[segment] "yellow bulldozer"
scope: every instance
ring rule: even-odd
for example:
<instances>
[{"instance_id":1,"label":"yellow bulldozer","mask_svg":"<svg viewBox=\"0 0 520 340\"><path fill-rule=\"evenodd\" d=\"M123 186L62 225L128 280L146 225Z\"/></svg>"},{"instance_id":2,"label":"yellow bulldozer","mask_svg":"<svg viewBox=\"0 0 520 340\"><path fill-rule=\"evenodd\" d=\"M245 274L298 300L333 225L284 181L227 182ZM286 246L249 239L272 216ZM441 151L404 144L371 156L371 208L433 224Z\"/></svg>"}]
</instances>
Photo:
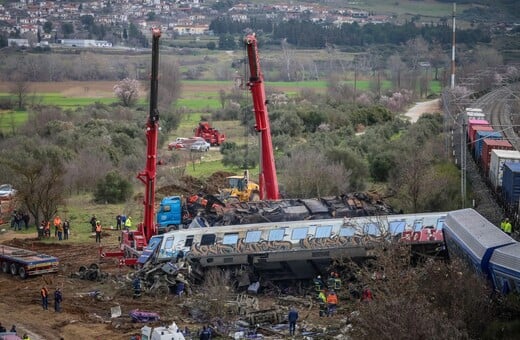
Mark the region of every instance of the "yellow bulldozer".
<instances>
[{"instance_id":1,"label":"yellow bulldozer","mask_svg":"<svg viewBox=\"0 0 520 340\"><path fill-rule=\"evenodd\" d=\"M232 198L235 198L242 202L252 201L256 201L260 200L260 189L258 184L249 180L249 173L246 169L243 176L238 175L226 177L228 187L221 190L221 198L225 200Z\"/></svg>"}]
</instances>

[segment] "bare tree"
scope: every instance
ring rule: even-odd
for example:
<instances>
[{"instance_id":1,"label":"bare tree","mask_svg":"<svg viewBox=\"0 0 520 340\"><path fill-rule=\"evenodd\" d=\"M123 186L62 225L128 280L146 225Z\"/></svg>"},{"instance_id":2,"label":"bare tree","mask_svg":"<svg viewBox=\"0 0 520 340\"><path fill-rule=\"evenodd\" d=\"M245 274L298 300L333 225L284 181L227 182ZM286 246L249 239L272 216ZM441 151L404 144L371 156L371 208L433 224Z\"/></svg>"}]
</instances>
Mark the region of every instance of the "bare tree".
<instances>
[{"instance_id":1,"label":"bare tree","mask_svg":"<svg viewBox=\"0 0 520 340\"><path fill-rule=\"evenodd\" d=\"M401 59L400 55L396 53L389 58L388 62L388 66L390 70L391 74L392 82L394 89L399 90L402 88L401 85L402 76L403 74L406 69L406 65Z\"/></svg>"},{"instance_id":2,"label":"bare tree","mask_svg":"<svg viewBox=\"0 0 520 340\"><path fill-rule=\"evenodd\" d=\"M123 106L130 107L136 103L139 96L139 85L140 85L138 81L134 79L125 78L117 83L114 87L114 92L116 96L120 101Z\"/></svg>"},{"instance_id":3,"label":"bare tree","mask_svg":"<svg viewBox=\"0 0 520 340\"><path fill-rule=\"evenodd\" d=\"M348 191L350 174L340 162L335 163L327 160L323 153L318 150L312 149L307 150L300 150L292 152L290 157L283 158L279 163L280 169L283 169L280 178L289 197L298 197L303 198L342 194Z\"/></svg>"},{"instance_id":4,"label":"bare tree","mask_svg":"<svg viewBox=\"0 0 520 340\"><path fill-rule=\"evenodd\" d=\"M293 80L292 77L293 70L294 54L295 54L293 50L291 50L289 43L288 44L287 39L283 39L281 42L282 54L282 59L283 67L285 75L285 80L289 81Z\"/></svg>"},{"instance_id":5,"label":"bare tree","mask_svg":"<svg viewBox=\"0 0 520 340\"><path fill-rule=\"evenodd\" d=\"M18 110L24 109L26 102L28 96L30 91L30 85L26 78L24 74L19 73L15 75L15 79L12 82L10 88L10 93L16 97L16 101Z\"/></svg>"},{"instance_id":6,"label":"bare tree","mask_svg":"<svg viewBox=\"0 0 520 340\"><path fill-rule=\"evenodd\" d=\"M355 288L359 291L369 286L375 298L370 302L354 302L357 313L353 315L351 337L357 339L453 339L478 338L492 318L492 306L486 283L470 271L467 265L457 261L450 264L440 261L427 260L412 266L409 259L414 255L408 246L395 243L376 250L375 260L370 260L360 266L350 260L343 263L346 268L343 272L352 273L358 283L350 285L351 289ZM416 320L428 320L426 324Z\"/></svg>"}]
</instances>

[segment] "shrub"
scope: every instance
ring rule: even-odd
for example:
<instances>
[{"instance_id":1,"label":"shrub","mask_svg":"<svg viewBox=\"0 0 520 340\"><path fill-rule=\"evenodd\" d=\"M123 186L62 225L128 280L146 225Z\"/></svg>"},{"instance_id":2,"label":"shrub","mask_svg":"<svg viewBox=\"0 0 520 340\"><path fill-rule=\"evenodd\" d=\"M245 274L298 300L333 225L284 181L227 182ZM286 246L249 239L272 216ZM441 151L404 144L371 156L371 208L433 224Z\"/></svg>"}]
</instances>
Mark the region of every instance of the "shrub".
<instances>
[{"instance_id":1,"label":"shrub","mask_svg":"<svg viewBox=\"0 0 520 340\"><path fill-rule=\"evenodd\" d=\"M130 182L122 177L118 172L114 171L109 171L105 177L98 182L94 195L95 202L100 203L120 203L125 201L131 196L132 192L132 187Z\"/></svg>"}]
</instances>

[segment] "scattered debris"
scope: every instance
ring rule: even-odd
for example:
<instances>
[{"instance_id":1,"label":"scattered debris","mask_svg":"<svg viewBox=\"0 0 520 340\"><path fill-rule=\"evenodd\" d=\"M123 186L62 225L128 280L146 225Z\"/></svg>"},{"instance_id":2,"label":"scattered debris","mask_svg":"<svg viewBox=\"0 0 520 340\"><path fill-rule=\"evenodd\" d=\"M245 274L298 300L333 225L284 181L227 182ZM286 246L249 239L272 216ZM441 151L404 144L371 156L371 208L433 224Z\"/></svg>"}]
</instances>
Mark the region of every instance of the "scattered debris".
<instances>
[{"instance_id":1,"label":"scattered debris","mask_svg":"<svg viewBox=\"0 0 520 340\"><path fill-rule=\"evenodd\" d=\"M143 323L148 322L159 321L160 317L158 313L152 312L141 311L137 309L136 310L132 310L129 314L132 319L133 322L138 322Z\"/></svg>"},{"instance_id":2,"label":"scattered debris","mask_svg":"<svg viewBox=\"0 0 520 340\"><path fill-rule=\"evenodd\" d=\"M116 318L121 316L122 314L121 310L121 306L116 306L111 308L111 318Z\"/></svg>"},{"instance_id":3,"label":"scattered debris","mask_svg":"<svg viewBox=\"0 0 520 340\"><path fill-rule=\"evenodd\" d=\"M107 277L107 274L101 272L99 265L95 263L93 263L88 267L84 266L80 266L78 272L74 273L71 273L71 277L79 278L81 279L93 281L98 281L103 279Z\"/></svg>"}]
</instances>

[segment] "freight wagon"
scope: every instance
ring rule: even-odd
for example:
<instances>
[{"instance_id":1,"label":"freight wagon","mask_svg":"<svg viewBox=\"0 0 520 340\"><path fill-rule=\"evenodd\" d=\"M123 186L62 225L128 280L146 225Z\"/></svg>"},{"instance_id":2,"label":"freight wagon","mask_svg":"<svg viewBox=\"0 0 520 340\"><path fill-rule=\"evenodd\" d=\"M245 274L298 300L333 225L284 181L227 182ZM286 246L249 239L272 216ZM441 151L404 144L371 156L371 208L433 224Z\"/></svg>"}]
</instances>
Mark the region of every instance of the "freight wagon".
<instances>
[{"instance_id":1,"label":"freight wagon","mask_svg":"<svg viewBox=\"0 0 520 340\"><path fill-rule=\"evenodd\" d=\"M58 272L59 262L58 258L48 255L42 254L37 252L14 247L4 245L0 245L0 267L3 273L10 273L14 276L18 275L23 279L24 279L30 276Z\"/></svg>"}]
</instances>

